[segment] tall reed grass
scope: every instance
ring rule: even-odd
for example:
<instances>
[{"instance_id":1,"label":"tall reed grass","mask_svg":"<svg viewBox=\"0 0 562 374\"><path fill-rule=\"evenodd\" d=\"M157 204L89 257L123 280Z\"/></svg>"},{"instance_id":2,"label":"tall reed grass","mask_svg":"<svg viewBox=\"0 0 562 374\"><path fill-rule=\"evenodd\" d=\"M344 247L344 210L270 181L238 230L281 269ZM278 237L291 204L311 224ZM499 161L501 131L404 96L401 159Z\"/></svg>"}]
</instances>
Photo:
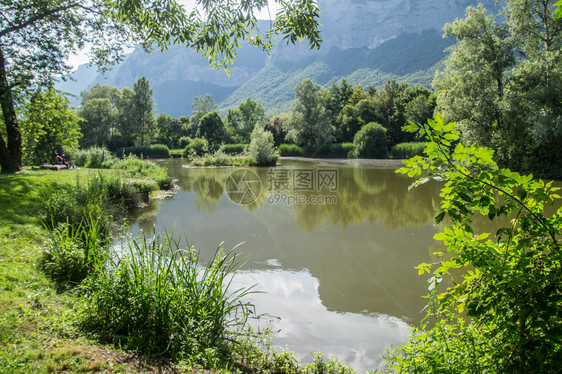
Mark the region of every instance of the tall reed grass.
<instances>
[{"instance_id":1,"label":"tall reed grass","mask_svg":"<svg viewBox=\"0 0 562 374\"><path fill-rule=\"evenodd\" d=\"M90 214L77 226L67 222L57 224L53 229L47 230L49 242L39 261L39 267L46 275L54 281L59 290L64 290L76 286L89 276L101 268L106 260L108 246L110 242L108 238L109 227L105 227L94 217Z\"/></svg>"},{"instance_id":2,"label":"tall reed grass","mask_svg":"<svg viewBox=\"0 0 562 374\"><path fill-rule=\"evenodd\" d=\"M304 151L306 155L313 157L336 158L346 158L355 151L356 146L352 143L335 143L331 144L328 144L317 147L305 147Z\"/></svg>"},{"instance_id":3,"label":"tall reed grass","mask_svg":"<svg viewBox=\"0 0 562 374\"><path fill-rule=\"evenodd\" d=\"M126 147L121 149L116 152L120 157L120 155L127 156L132 155L136 156L140 158L170 158L170 151L168 147L169 146L157 144L155 145Z\"/></svg>"},{"instance_id":4,"label":"tall reed grass","mask_svg":"<svg viewBox=\"0 0 562 374\"><path fill-rule=\"evenodd\" d=\"M239 155L244 153L245 151L249 146L249 144L225 144L220 147L220 151L221 149L225 154L232 155Z\"/></svg>"},{"instance_id":5,"label":"tall reed grass","mask_svg":"<svg viewBox=\"0 0 562 374\"><path fill-rule=\"evenodd\" d=\"M114 155L105 147L100 147L94 146L87 149L81 150L77 150L72 157L73 161L76 166L90 168L101 168L106 169L111 168L116 159Z\"/></svg>"},{"instance_id":6,"label":"tall reed grass","mask_svg":"<svg viewBox=\"0 0 562 374\"><path fill-rule=\"evenodd\" d=\"M250 166L256 163L252 158L244 155L233 156L225 153L220 149L213 153L208 153L202 156L195 157L190 163L194 166Z\"/></svg>"},{"instance_id":7,"label":"tall reed grass","mask_svg":"<svg viewBox=\"0 0 562 374\"><path fill-rule=\"evenodd\" d=\"M200 265L199 253L192 247L181 248L180 242L173 239L171 235L165 234L150 242L144 238L131 239L121 251L114 251L103 269L97 277L88 279L83 285L84 294L81 305L81 321L85 328L96 333L104 340L136 351L178 358L190 356L195 357L210 351L218 352L244 328L252 306L241 302L252 290L248 288L231 290L232 273L240 263L238 257L219 248L212 259L204 266Z\"/></svg>"},{"instance_id":8,"label":"tall reed grass","mask_svg":"<svg viewBox=\"0 0 562 374\"><path fill-rule=\"evenodd\" d=\"M305 154L303 148L295 144L280 144L278 148L278 151L280 155L285 157L290 156L304 156Z\"/></svg>"},{"instance_id":9,"label":"tall reed grass","mask_svg":"<svg viewBox=\"0 0 562 374\"><path fill-rule=\"evenodd\" d=\"M409 142L407 143L401 143L394 145L391 149L390 153L392 158L399 159L407 159L416 156L423 156L426 145L425 143L415 142Z\"/></svg>"},{"instance_id":10,"label":"tall reed grass","mask_svg":"<svg viewBox=\"0 0 562 374\"><path fill-rule=\"evenodd\" d=\"M125 158L114 163L112 167L114 169L119 169L128 171L132 177L142 179L152 180L157 184L157 188L164 190L170 189L172 186L172 179L168 176L166 168L157 165L150 161L144 161L133 155L130 155Z\"/></svg>"}]
</instances>

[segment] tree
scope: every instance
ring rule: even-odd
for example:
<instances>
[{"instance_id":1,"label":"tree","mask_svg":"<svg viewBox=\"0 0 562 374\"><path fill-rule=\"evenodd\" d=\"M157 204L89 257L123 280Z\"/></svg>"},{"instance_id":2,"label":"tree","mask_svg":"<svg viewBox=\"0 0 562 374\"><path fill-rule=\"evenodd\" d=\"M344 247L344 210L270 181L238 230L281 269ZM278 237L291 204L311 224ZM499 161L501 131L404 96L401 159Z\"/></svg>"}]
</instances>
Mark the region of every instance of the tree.
<instances>
[{"instance_id":1,"label":"tree","mask_svg":"<svg viewBox=\"0 0 562 374\"><path fill-rule=\"evenodd\" d=\"M82 102L83 106L79 109L78 114L82 119L80 126L83 136L80 142L81 147L90 147L95 145L100 146L107 146L112 138L115 129L117 125L118 110L111 103L110 98L92 98Z\"/></svg>"},{"instance_id":2,"label":"tree","mask_svg":"<svg viewBox=\"0 0 562 374\"><path fill-rule=\"evenodd\" d=\"M121 98L122 94L118 88L112 86L96 84L90 90L81 92L81 101L83 106L88 100L95 99L108 99L111 105L116 105Z\"/></svg>"},{"instance_id":3,"label":"tree","mask_svg":"<svg viewBox=\"0 0 562 374\"><path fill-rule=\"evenodd\" d=\"M122 95L116 104L118 111L118 129L121 136L125 144L130 145L134 144L135 119L134 118L134 108L133 104L135 95L134 91L127 87L124 87L122 91Z\"/></svg>"},{"instance_id":4,"label":"tree","mask_svg":"<svg viewBox=\"0 0 562 374\"><path fill-rule=\"evenodd\" d=\"M285 139L287 134L285 122L286 123L288 119L288 115L285 113L276 115L269 117L264 120L264 130L268 131L272 133L275 145L276 146L280 145Z\"/></svg>"},{"instance_id":5,"label":"tree","mask_svg":"<svg viewBox=\"0 0 562 374\"><path fill-rule=\"evenodd\" d=\"M277 159L277 155L275 152L273 134L262 127L262 126L257 125L252 132L250 145L248 151L249 155L253 158L258 166L263 166L274 165Z\"/></svg>"},{"instance_id":6,"label":"tree","mask_svg":"<svg viewBox=\"0 0 562 374\"><path fill-rule=\"evenodd\" d=\"M208 113L201 118L198 130L197 131L197 137L204 138L212 145L216 145L224 142L226 134L226 128L222 119L220 115L217 111L213 111Z\"/></svg>"},{"instance_id":7,"label":"tree","mask_svg":"<svg viewBox=\"0 0 562 374\"><path fill-rule=\"evenodd\" d=\"M248 97L246 101L240 102L237 109L228 109L228 125L230 130L233 134L235 142L246 144L250 142L250 136L256 125L263 125L263 122L265 111L262 105Z\"/></svg>"},{"instance_id":8,"label":"tree","mask_svg":"<svg viewBox=\"0 0 562 374\"><path fill-rule=\"evenodd\" d=\"M422 94L415 97L411 100L407 102L404 108L405 112L404 114L407 122L424 123L429 119L433 118L434 111L436 106L436 97L434 94L426 95Z\"/></svg>"},{"instance_id":9,"label":"tree","mask_svg":"<svg viewBox=\"0 0 562 374\"><path fill-rule=\"evenodd\" d=\"M353 141L355 134L364 126L368 123L375 121L377 117L376 109L373 98L363 99L353 105L351 102L345 106L342 112L341 137L341 142L349 142Z\"/></svg>"},{"instance_id":10,"label":"tree","mask_svg":"<svg viewBox=\"0 0 562 374\"><path fill-rule=\"evenodd\" d=\"M82 106L77 113L83 120L80 125L83 136L80 142L81 147L89 147L94 145L101 146L108 146L113 142L115 133L118 131L119 113L118 105L122 100L122 92L118 88L106 85L95 84L90 90L81 92Z\"/></svg>"},{"instance_id":11,"label":"tree","mask_svg":"<svg viewBox=\"0 0 562 374\"><path fill-rule=\"evenodd\" d=\"M78 139L82 136L79 130L79 119L76 113L69 107L69 101L54 90L50 89L45 92L38 92L34 93L24 107L21 123L21 128L23 140L23 154L27 162L34 163L52 162L54 159L54 152L68 153L78 149Z\"/></svg>"},{"instance_id":12,"label":"tree","mask_svg":"<svg viewBox=\"0 0 562 374\"><path fill-rule=\"evenodd\" d=\"M471 7L467 8L467 17L463 19L458 19L451 24L446 24L444 28L445 35L457 39L457 44L449 48L451 52L446 61L446 68L444 72L436 75L433 85L438 92L438 109L447 120L455 120L461 127L466 141L471 142L475 141L482 145L490 145L490 134L495 126L501 126L503 122L500 109L505 89L508 69L512 67L515 62L513 46L507 29L504 25L497 23L494 16L488 15L484 7L480 4L477 8Z\"/></svg>"},{"instance_id":13,"label":"tree","mask_svg":"<svg viewBox=\"0 0 562 374\"><path fill-rule=\"evenodd\" d=\"M559 150L562 145L562 21L555 18L554 0L508 0L502 12L504 19L500 24L481 7L468 9L466 18L445 26L446 35L455 37L458 41L446 63L445 71L437 75L433 85L438 91L438 111L442 112L448 121L457 121L462 131L464 141L492 148L499 164L519 171L532 172L539 176L562 177L562 161L559 156Z\"/></svg>"},{"instance_id":14,"label":"tree","mask_svg":"<svg viewBox=\"0 0 562 374\"><path fill-rule=\"evenodd\" d=\"M218 110L218 106L215 102L213 96L207 93L204 97L195 97L192 103L192 109L193 107L192 115L190 119L191 127L191 135L195 136L196 132L197 133L200 121L207 113Z\"/></svg>"},{"instance_id":15,"label":"tree","mask_svg":"<svg viewBox=\"0 0 562 374\"><path fill-rule=\"evenodd\" d=\"M388 157L388 148L387 129L377 123L371 122L362 127L357 133L354 138L355 150L355 156L361 158L375 158L380 159Z\"/></svg>"},{"instance_id":16,"label":"tree","mask_svg":"<svg viewBox=\"0 0 562 374\"><path fill-rule=\"evenodd\" d=\"M330 113L326 109L321 86L313 83L311 79L306 79L295 86L295 102L292 107L289 120L287 124L288 131L287 138L300 145L307 146L319 146L330 143L333 139L334 128L330 121Z\"/></svg>"},{"instance_id":17,"label":"tree","mask_svg":"<svg viewBox=\"0 0 562 374\"><path fill-rule=\"evenodd\" d=\"M148 81L145 77L141 77L135 82L133 87L134 95L132 98L132 117L134 122L133 125L134 127L133 136L137 143L142 146L151 142L156 135L157 131L154 118L153 107L152 89Z\"/></svg>"},{"instance_id":18,"label":"tree","mask_svg":"<svg viewBox=\"0 0 562 374\"><path fill-rule=\"evenodd\" d=\"M339 85L333 81L327 91L323 91L323 94L326 108L330 113L331 123L336 130L336 141L341 142L342 140L341 130L342 120L342 112L344 108L349 101L353 93L353 86L349 85L344 78Z\"/></svg>"},{"instance_id":19,"label":"tree","mask_svg":"<svg viewBox=\"0 0 562 374\"><path fill-rule=\"evenodd\" d=\"M184 128L182 123L180 119L174 118L167 114L163 113L156 117L157 133L158 133L157 140L158 144L163 144L173 149L179 148L179 141L181 137L185 135Z\"/></svg>"},{"instance_id":20,"label":"tree","mask_svg":"<svg viewBox=\"0 0 562 374\"><path fill-rule=\"evenodd\" d=\"M155 47L165 51L172 44L182 45L197 50L207 57L213 66L226 66L234 60L240 40L246 40L254 46L270 50L277 34L289 42L307 37L311 46L317 48L321 41L318 29L319 8L313 0L293 0L280 2L282 6L273 24L273 28L264 34L257 35L251 31L257 26L255 11L267 5L263 0L251 0L239 2L204 1L199 4L201 8L188 11L174 0L133 1L111 0L13 0L0 2L0 99L5 132L0 139L0 166L3 173L12 173L20 170L22 149L21 134L15 107L24 99L23 91L49 85L54 76L68 72L69 68L65 63L68 56L87 45L92 47L91 53L92 61L103 69L120 59L126 47L141 44L147 48Z\"/></svg>"}]
</instances>

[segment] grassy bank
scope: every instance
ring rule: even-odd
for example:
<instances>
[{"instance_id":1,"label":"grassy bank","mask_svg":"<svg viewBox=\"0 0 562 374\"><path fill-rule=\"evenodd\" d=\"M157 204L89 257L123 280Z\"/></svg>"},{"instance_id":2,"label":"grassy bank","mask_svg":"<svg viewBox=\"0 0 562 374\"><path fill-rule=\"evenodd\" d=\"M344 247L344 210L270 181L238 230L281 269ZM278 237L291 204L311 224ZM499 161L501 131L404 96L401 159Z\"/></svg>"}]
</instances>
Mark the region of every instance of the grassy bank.
<instances>
[{"instance_id":1,"label":"grassy bank","mask_svg":"<svg viewBox=\"0 0 562 374\"><path fill-rule=\"evenodd\" d=\"M164 257L155 254L178 252L173 243L165 240L156 246L136 241L129 257L117 262L115 257L103 257L112 261L115 272L92 265L99 274L77 288L83 277L58 271L67 269L72 265L45 270L42 260L53 247L53 230L49 230L40 214L63 212L58 219L70 227L81 227L89 222L75 219L84 215L77 208L93 204L86 202L72 205L67 202L85 195L92 196L101 184L109 192L109 186L123 186L140 182L127 170L102 170L80 169L57 171L27 171L17 175L0 175L0 372L12 373L93 372L119 372L140 373L151 372L212 373L225 372L248 373L348 373L353 371L332 360L318 354L312 364L303 364L292 353L275 351L265 336L248 333L238 337L235 344L226 341L221 325L211 325L211 334L199 329L193 337L182 333L208 324L198 320L190 307L200 301L208 302L207 292L219 293L224 290L216 282L223 282L224 266L231 267L229 258L220 256L207 267L211 288L198 298L196 294L185 291L194 285L169 276L183 274L181 279L200 278L183 272L185 268L172 261L176 256ZM205 339L220 341L220 349L184 350L185 346L196 346L205 343ZM210 308L226 310L237 303L235 299ZM185 256L182 263L192 263L191 269L197 268L196 255L188 260ZM122 212L117 209L111 213L116 221ZM118 208L124 200L116 198L112 205ZM70 237L63 230L58 237L66 240ZM62 261L75 258L63 252ZM154 309L154 304L171 309ZM142 321L160 321L148 325ZM85 264L89 264L85 258L79 258ZM175 293L180 288L186 292ZM173 317L166 321L163 316ZM128 300L132 305L122 304ZM128 295L123 300L119 295Z\"/></svg>"},{"instance_id":2,"label":"grassy bank","mask_svg":"<svg viewBox=\"0 0 562 374\"><path fill-rule=\"evenodd\" d=\"M76 300L72 293L57 293L53 283L36 267L47 240L47 233L42 224L39 214L43 208L46 194L72 187L78 179L85 181L98 175L101 171L81 170L66 170L60 171L27 171L17 175L0 175L0 372L13 373L81 372L102 371L115 371L119 368L138 367L142 371L149 366L127 354L95 344L79 333L73 322L73 310ZM124 172L106 170L100 173L106 177L113 177Z\"/></svg>"}]
</instances>

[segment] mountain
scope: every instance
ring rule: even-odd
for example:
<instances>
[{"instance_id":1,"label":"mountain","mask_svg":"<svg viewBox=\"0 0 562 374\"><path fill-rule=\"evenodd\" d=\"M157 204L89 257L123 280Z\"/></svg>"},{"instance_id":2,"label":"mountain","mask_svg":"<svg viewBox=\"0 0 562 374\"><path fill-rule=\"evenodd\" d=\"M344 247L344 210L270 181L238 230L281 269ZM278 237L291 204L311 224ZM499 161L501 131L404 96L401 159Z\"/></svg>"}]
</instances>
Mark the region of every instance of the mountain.
<instances>
[{"instance_id":1,"label":"mountain","mask_svg":"<svg viewBox=\"0 0 562 374\"><path fill-rule=\"evenodd\" d=\"M72 106L76 106L80 105L80 93L88 88L98 75L97 69L94 67L90 67L85 64L78 67L71 75L71 79L67 79L66 81L60 81L56 84L56 88L61 91L65 92L70 93L69 99Z\"/></svg>"},{"instance_id":2,"label":"mountain","mask_svg":"<svg viewBox=\"0 0 562 374\"><path fill-rule=\"evenodd\" d=\"M145 76L152 84L157 112L164 112L177 117L190 113L193 97L211 93L222 109L235 106L249 96L263 104L269 115L289 110L295 85L307 77L322 85L345 78L350 83L365 86L382 86L389 78L430 87L434 73L446 56L445 50L454 41L442 38L442 28L445 23L464 16L466 7L481 2L492 13L498 12L495 0L317 0L322 11L320 19L322 36L324 41L320 50L310 50L306 42L295 45L278 44L269 60L265 53L246 45L240 51L230 76L223 71L211 69L207 60L185 48L173 47L165 54L154 52L150 54L137 50L130 54L127 59L104 77L100 76L89 82L89 86L98 83L120 87L131 87L136 79ZM268 23L262 23L259 28L267 28ZM79 94L74 87L72 93Z\"/></svg>"}]
</instances>

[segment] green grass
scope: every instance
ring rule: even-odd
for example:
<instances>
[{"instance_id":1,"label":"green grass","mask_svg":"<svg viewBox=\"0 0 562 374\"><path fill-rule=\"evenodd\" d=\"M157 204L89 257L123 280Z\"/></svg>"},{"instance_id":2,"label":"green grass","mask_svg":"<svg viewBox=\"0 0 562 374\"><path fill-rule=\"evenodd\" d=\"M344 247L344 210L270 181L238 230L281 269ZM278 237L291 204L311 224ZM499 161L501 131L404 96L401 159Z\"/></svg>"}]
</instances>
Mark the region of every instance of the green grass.
<instances>
[{"instance_id":1,"label":"green grass","mask_svg":"<svg viewBox=\"0 0 562 374\"><path fill-rule=\"evenodd\" d=\"M114 155L108 150L104 147L99 147L95 146L87 149L82 149L75 152L73 159L74 164L79 167L94 168L101 168L106 169L110 168L116 159Z\"/></svg>"},{"instance_id":2,"label":"green grass","mask_svg":"<svg viewBox=\"0 0 562 374\"><path fill-rule=\"evenodd\" d=\"M72 321L76 299L69 293L57 293L54 283L38 270L37 264L43 250L48 242L47 232L42 224L39 213L43 208L45 194L72 186L78 178L84 181L97 175L99 171L84 170L34 171L26 168L24 172L16 175L0 175L0 373L50 373L57 372L80 373L110 370L112 362L123 361L128 355L113 349L109 351L104 347L93 343L84 337L79 335ZM115 171L103 170L105 176L115 175ZM108 351L105 357L99 353Z\"/></svg>"},{"instance_id":3,"label":"green grass","mask_svg":"<svg viewBox=\"0 0 562 374\"><path fill-rule=\"evenodd\" d=\"M248 149L249 145L250 144L226 144L220 147L220 149L225 153L229 155L238 155L242 154Z\"/></svg>"}]
</instances>

